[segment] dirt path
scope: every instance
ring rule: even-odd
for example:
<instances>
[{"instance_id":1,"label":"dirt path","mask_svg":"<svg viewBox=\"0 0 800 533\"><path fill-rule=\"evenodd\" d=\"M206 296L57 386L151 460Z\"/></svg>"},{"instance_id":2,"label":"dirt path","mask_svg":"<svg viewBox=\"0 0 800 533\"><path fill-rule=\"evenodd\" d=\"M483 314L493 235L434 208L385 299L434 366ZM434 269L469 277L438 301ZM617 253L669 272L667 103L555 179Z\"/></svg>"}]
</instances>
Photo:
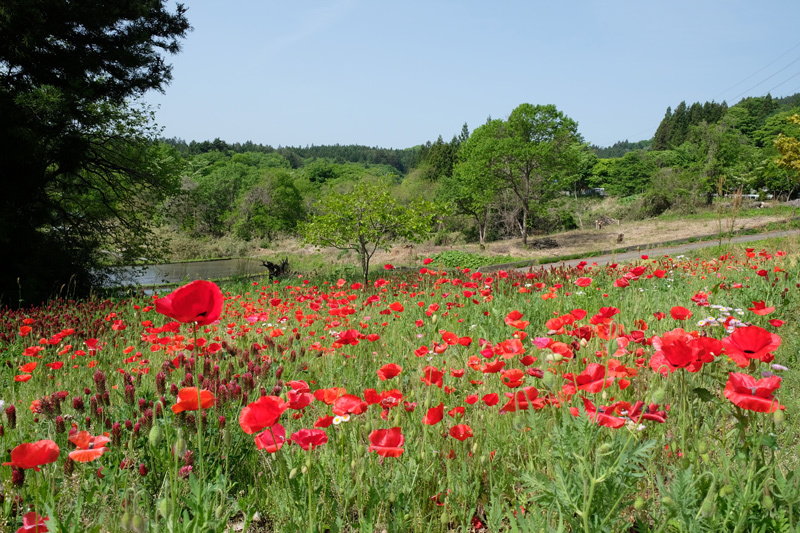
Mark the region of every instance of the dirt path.
<instances>
[{"instance_id":1,"label":"dirt path","mask_svg":"<svg viewBox=\"0 0 800 533\"><path fill-rule=\"evenodd\" d=\"M644 246L640 250L611 254L600 255L592 257L545 264L534 267L534 270L540 268L548 268L554 266L575 266L582 261L604 265L617 262L624 262L638 259L644 254L654 257L657 256L683 254L699 249L718 246L719 241L714 240L652 248ZM769 239L800 235L800 230L766 232L761 234L737 236L732 238L730 242L736 244L760 241ZM723 239L723 246L727 245L729 240ZM515 269L527 271L529 267Z\"/></svg>"}]
</instances>

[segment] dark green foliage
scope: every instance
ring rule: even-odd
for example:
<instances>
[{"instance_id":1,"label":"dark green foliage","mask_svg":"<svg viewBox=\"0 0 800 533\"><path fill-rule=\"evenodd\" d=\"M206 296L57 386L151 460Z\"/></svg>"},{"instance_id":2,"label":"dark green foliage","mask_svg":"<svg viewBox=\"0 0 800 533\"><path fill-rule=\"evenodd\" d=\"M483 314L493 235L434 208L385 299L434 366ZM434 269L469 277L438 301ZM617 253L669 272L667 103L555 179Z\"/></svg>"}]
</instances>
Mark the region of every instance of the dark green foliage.
<instances>
[{"instance_id":1,"label":"dark green foliage","mask_svg":"<svg viewBox=\"0 0 800 533\"><path fill-rule=\"evenodd\" d=\"M233 225L233 230L236 235L246 240L253 238L262 238L271 239L276 233L294 230L298 222L304 218L305 214L300 193L294 185L292 178L286 171L276 171L267 174L254 186L245 192L239 199Z\"/></svg>"},{"instance_id":2,"label":"dark green foliage","mask_svg":"<svg viewBox=\"0 0 800 533\"><path fill-rule=\"evenodd\" d=\"M614 158L624 156L626 153L637 150L645 150L649 149L653 142L652 140L642 140L637 142L619 141L608 147L601 147L594 145L590 145L589 148L598 158Z\"/></svg>"},{"instance_id":3,"label":"dark green foliage","mask_svg":"<svg viewBox=\"0 0 800 533\"><path fill-rule=\"evenodd\" d=\"M181 5L172 14L161 1L131 1L117 2L44 0L37 2L6 2L0 10L0 52L0 176L4 193L0 197L0 247L7 252L0 281L0 303L17 302L19 277L24 303L37 303L64 284L73 283L77 290L86 290L93 280L93 268L100 263L100 247L113 248L124 260L154 253L147 226L149 210L176 186L171 162L157 159L173 157L153 144L148 116L127 107L127 100L151 89L161 90L171 80L171 69L161 54L179 51L179 41L190 28Z\"/></svg>"},{"instance_id":4,"label":"dark green foliage","mask_svg":"<svg viewBox=\"0 0 800 533\"><path fill-rule=\"evenodd\" d=\"M686 141L691 127L706 122L710 124L718 122L724 115L728 108L725 102L719 104L712 101L701 105L697 102L688 107L685 102L681 102L674 111L669 107L654 136L651 148L653 150L665 150L676 147Z\"/></svg>"}]
</instances>

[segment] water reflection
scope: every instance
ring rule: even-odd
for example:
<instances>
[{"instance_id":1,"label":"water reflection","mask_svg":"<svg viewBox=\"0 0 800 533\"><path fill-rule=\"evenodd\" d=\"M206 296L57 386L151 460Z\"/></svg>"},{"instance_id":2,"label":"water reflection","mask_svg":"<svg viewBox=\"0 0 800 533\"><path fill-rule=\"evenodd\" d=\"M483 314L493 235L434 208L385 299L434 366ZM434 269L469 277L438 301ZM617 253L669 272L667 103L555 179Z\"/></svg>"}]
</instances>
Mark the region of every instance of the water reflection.
<instances>
[{"instance_id":1,"label":"water reflection","mask_svg":"<svg viewBox=\"0 0 800 533\"><path fill-rule=\"evenodd\" d=\"M269 275L260 260L244 258L207 261L201 261L142 266L143 267L117 267L112 270L109 285L118 287L133 286L149 286L169 284L178 284L199 279L211 279L228 278L234 276L248 276Z\"/></svg>"}]
</instances>

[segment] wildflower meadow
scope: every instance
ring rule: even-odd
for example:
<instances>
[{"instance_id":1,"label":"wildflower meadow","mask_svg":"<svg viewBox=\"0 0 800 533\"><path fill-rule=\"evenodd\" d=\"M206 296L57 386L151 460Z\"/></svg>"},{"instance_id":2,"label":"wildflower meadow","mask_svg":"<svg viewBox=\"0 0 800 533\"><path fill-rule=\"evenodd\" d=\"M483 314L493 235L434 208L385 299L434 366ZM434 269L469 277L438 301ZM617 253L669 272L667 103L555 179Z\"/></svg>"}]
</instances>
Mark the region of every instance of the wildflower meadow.
<instances>
[{"instance_id":1,"label":"wildflower meadow","mask_svg":"<svg viewBox=\"0 0 800 533\"><path fill-rule=\"evenodd\" d=\"M2 480L0 532L202 532L251 531L287 532L606 531L797 531L800 526L797 366L800 266L784 241L771 241L763 248L731 248L697 257L646 255L628 264L597 265L588 260L578 266L526 271L444 269L428 258L403 272L387 265L366 284L353 280L282 279L228 284L197 280L174 290L124 299L51 302L40 307L0 311Z\"/></svg>"}]
</instances>

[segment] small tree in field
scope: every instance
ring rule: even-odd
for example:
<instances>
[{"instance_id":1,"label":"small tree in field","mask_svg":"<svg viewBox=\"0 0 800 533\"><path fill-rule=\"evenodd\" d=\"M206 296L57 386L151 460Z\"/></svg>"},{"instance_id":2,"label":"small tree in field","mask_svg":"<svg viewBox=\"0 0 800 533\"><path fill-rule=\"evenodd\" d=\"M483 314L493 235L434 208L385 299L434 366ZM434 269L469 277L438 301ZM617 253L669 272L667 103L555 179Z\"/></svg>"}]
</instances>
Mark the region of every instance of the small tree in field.
<instances>
[{"instance_id":1,"label":"small tree in field","mask_svg":"<svg viewBox=\"0 0 800 533\"><path fill-rule=\"evenodd\" d=\"M359 256L365 286L368 282L370 259L379 248L388 249L391 242L398 238L404 238L413 242L420 242L430 231L432 219L435 215L433 205L423 200L418 200L407 206L399 205L388 191L388 184L384 182L359 182L351 193L345 194L334 192L324 197L315 204L310 222L300 225L299 231L306 243L318 246L328 246L343 250L354 250Z\"/></svg>"}]
</instances>

